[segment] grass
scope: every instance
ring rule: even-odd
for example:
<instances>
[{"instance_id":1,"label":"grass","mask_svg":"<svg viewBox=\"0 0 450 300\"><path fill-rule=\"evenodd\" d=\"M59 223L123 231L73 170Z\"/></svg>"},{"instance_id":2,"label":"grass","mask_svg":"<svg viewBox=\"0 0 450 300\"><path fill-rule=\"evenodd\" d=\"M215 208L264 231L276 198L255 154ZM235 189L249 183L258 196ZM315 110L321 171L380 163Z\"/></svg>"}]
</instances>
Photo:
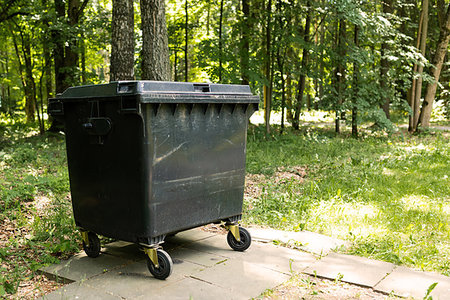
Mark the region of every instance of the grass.
<instances>
[{"instance_id":1,"label":"grass","mask_svg":"<svg viewBox=\"0 0 450 300\"><path fill-rule=\"evenodd\" d=\"M449 139L441 133L429 133L418 136L373 134L367 133L359 139L353 139L344 135L336 136L330 130L309 128L299 132L290 131L282 136L275 132L267 140L260 127L252 127L249 132L247 156L247 169L249 173L266 175L259 185L261 196L247 198L245 204L246 222L260 224L288 230L310 230L350 241L352 246L345 252L428 270L434 270L450 276L450 226ZM307 169L307 175L302 182L294 178L281 181L277 178L280 170L289 170L299 166Z\"/></svg>"},{"instance_id":2,"label":"grass","mask_svg":"<svg viewBox=\"0 0 450 300\"><path fill-rule=\"evenodd\" d=\"M74 222L72 217L70 200L68 196L69 186L66 162L64 136L48 134L39 137L33 128L11 120L0 124L0 275L0 299L8 294L15 294L22 282L29 280L36 276L39 268L45 265L56 262L61 258L66 257L79 249L78 240L74 238Z\"/></svg>"}]
</instances>

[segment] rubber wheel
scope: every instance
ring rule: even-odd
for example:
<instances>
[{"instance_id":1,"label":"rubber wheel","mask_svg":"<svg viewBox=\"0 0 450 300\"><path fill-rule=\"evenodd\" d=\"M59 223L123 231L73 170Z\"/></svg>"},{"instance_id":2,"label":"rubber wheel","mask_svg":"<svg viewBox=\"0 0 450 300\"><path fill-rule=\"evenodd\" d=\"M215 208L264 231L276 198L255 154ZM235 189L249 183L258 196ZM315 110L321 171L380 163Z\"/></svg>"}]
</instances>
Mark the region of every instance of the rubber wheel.
<instances>
[{"instance_id":1,"label":"rubber wheel","mask_svg":"<svg viewBox=\"0 0 450 300\"><path fill-rule=\"evenodd\" d=\"M95 258L99 256L101 247L99 238L98 237L95 233L91 232L89 232L88 235L89 243L89 247L86 245L84 241L83 242L83 248L85 252L88 257Z\"/></svg>"},{"instance_id":2,"label":"rubber wheel","mask_svg":"<svg viewBox=\"0 0 450 300\"><path fill-rule=\"evenodd\" d=\"M244 251L250 247L251 243L251 236L250 234L245 228L239 227L239 232L241 241L239 242L238 242L230 231L228 233L227 237L227 241L229 245L233 250L238 251Z\"/></svg>"},{"instance_id":3,"label":"rubber wheel","mask_svg":"<svg viewBox=\"0 0 450 300\"><path fill-rule=\"evenodd\" d=\"M157 250L157 254L159 267L157 269L155 266L152 261L148 257L147 260L147 266L150 272L154 277L158 279L163 280L170 276L172 272L173 268L173 263L171 258L168 253L163 250L158 249L160 250Z\"/></svg>"}]
</instances>

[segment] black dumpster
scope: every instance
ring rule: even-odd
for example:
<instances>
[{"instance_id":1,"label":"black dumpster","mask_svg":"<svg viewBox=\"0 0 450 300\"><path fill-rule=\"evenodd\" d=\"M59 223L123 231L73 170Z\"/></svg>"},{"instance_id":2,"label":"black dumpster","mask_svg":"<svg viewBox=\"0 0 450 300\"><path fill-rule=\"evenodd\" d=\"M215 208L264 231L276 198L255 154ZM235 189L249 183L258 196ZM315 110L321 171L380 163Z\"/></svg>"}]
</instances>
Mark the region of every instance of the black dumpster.
<instances>
[{"instance_id":1,"label":"black dumpster","mask_svg":"<svg viewBox=\"0 0 450 300\"><path fill-rule=\"evenodd\" d=\"M157 278L163 279L170 275L173 266L170 256L159 248L166 236L202 225L221 222L229 230L227 241L234 250L245 251L252 241L249 233L237 224L241 217L245 175L246 135L248 120L258 106L259 98L251 94L249 86L145 81L122 81L107 84L73 87L49 102L48 113L64 122L72 202L75 221L82 233L84 249L89 257L97 257L100 252L100 243L96 234L139 244L147 254L149 271Z\"/></svg>"}]
</instances>

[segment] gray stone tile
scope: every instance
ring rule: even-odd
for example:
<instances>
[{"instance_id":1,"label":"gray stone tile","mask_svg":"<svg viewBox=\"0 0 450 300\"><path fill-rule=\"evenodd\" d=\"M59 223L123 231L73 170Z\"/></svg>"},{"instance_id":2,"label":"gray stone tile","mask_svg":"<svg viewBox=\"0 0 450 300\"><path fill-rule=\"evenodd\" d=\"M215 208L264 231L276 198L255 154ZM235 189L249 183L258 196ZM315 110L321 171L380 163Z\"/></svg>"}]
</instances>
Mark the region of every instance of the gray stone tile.
<instances>
[{"instance_id":1,"label":"gray stone tile","mask_svg":"<svg viewBox=\"0 0 450 300\"><path fill-rule=\"evenodd\" d=\"M71 258L58 264L43 268L39 271L43 273L56 278L60 277L74 281L81 281L120 267L132 263L132 261L118 257L106 254L102 254L96 258L87 257L84 253L79 253Z\"/></svg>"},{"instance_id":2,"label":"gray stone tile","mask_svg":"<svg viewBox=\"0 0 450 300\"><path fill-rule=\"evenodd\" d=\"M41 300L63 300L76 299L109 300L117 300L122 298L109 294L105 292L88 286L83 282L75 282L70 284L66 285L55 291L42 297Z\"/></svg>"},{"instance_id":3,"label":"gray stone tile","mask_svg":"<svg viewBox=\"0 0 450 300\"><path fill-rule=\"evenodd\" d=\"M332 253L316 262L303 271L304 273L330 279L339 279L346 282L369 287L373 287L394 269L395 265L385 262L349 255Z\"/></svg>"},{"instance_id":4,"label":"gray stone tile","mask_svg":"<svg viewBox=\"0 0 450 300\"><path fill-rule=\"evenodd\" d=\"M146 262L136 262L114 271L106 273L101 276L98 276L84 282L86 285L100 289L112 294L128 299L132 299L147 295L158 295L162 289L168 288L169 285L177 285L177 282L192 274L195 274L206 268L202 266L185 261L178 260L178 261L174 266L173 273L165 280L159 280L154 278L150 273L147 268Z\"/></svg>"},{"instance_id":5,"label":"gray stone tile","mask_svg":"<svg viewBox=\"0 0 450 300\"><path fill-rule=\"evenodd\" d=\"M194 250L222 256L226 258L232 258L245 256L246 251L244 252L240 252L232 250L228 244L227 241L226 235L215 235L215 236L197 241L194 243L184 245L184 247Z\"/></svg>"},{"instance_id":6,"label":"gray stone tile","mask_svg":"<svg viewBox=\"0 0 450 300\"><path fill-rule=\"evenodd\" d=\"M165 250L172 250L178 247L193 243L202 240L216 236L214 234L204 231L198 228L193 229L177 233L176 235L166 237L165 241L162 245Z\"/></svg>"},{"instance_id":7,"label":"gray stone tile","mask_svg":"<svg viewBox=\"0 0 450 300\"><path fill-rule=\"evenodd\" d=\"M217 255L205 252L199 252L199 251L183 247L181 247L174 250L170 251L170 255L175 265L180 261L185 261L204 266L205 267L211 267L227 259L222 256Z\"/></svg>"},{"instance_id":8,"label":"gray stone tile","mask_svg":"<svg viewBox=\"0 0 450 300\"><path fill-rule=\"evenodd\" d=\"M146 256L144 252L140 250L138 245L132 243L121 241L117 241L105 245L101 252L124 259L132 261L136 261L145 260Z\"/></svg>"},{"instance_id":9,"label":"gray stone tile","mask_svg":"<svg viewBox=\"0 0 450 300\"><path fill-rule=\"evenodd\" d=\"M345 241L323 235L311 232L306 231L294 232L289 232L278 230L272 229L252 228L248 228L252 236L255 241L267 242L271 242L275 240L280 241L284 243L289 244L293 243L300 244L299 248L306 251L322 255L330 253L332 250L346 245Z\"/></svg>"},{"instance_id":10,"label":"gray stone tile","mask_svg":"<svg viewBox=\"0 0 450 300\"><path fill-rule=\"evenodd\" d=\"M256 297L269 288L272 288L288 280L291 276L266 268L260 266L260 265L236 259L231 259L193 275L191 277L205 281L231 291L235 298L240 299Z\"/></svg>"},{"instance_id":11,"label":"gray stone tile","mask_svg":"<svg viewBox=\"0 0 450 300\"><path fill-rule=\"evenodd\" d=\"M220 287L201 280L188 277L174 284L169 285L161 289L156 293L152 293L151 295L145 295L135 298L141 300L150 299L155 299L188 300L192 299L199 300L208 300L212 299L219 300L248 299L239 295L234 294L231 290Z\"/></svg>"},{"instance_id":12,"label":"gray stone tile","mask_svg":"<svg viewBox=\"0 0 450 300\"><path fill-rule=\"evenodd\" d=\"M246 262L255 264L265 268L289 274L293 271L298 272L302 271L317 261L316 257L312 254L296 250L265 243L253 242L250 248L239 257L234 259L239 259Z\"/></svg>"},{"instance_id":13,"label":"gray stone tile","mask_svg":"<svg viewBox=\"0 0 450 300\"><path fill-rule=\"evenodd\" d=\"M434 273L424 272L414 270L401 266L394 269L394 271L373 288L374 290L386 293L394 292L395 295L406 297L413 297L421 300L425 295L429 286L436 282L438 283L430 295L435 299L450 299L450 278L446 276Z\"/></svg>"}]
</instances>

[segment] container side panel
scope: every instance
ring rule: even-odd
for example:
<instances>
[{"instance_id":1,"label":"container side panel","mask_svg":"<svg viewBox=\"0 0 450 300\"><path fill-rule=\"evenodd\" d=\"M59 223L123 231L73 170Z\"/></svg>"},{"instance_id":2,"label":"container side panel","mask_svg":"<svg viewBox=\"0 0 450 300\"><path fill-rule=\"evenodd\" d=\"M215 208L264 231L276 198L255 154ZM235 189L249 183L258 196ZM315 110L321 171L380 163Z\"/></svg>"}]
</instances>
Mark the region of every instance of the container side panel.
<instances>
[{"instance_id":1,"label":"container side panel","mask_svg":"<svg viewBox=\"0 0 450 300\"><path fill-rule=\"evenodd\" d=\"M120 114L120 104L118 98L112 98L116 100L98 102L94 101L82 101L65 103L65 110L66 136L70 182L74 215L77 226L107 236L133 242L137 241L138 236L146 235L143 213L142 204L146 199L145 188L146 158L143 154L143 120L138 114ZM105 135L98 135L91 127L90 120L97 120L105 117L112 125L110 131Z\"/></svg>"},{"instance_id":2,"label":"container side panel","mask_svg":"<svg viewBox=\"0 0 450 300\"><path fill-rule=\"evenodd\" d=\"M152 141L149 145L152 154L151 163L151 177L152 185L151 198L148 204L149 216L152 229L152 235L159 235L205 224L229 217L241 214L245 175L245 154L246 134L248 118L245 109L247 105L235 104L162 104L158 106L147 104L144 109L147 123L147 130Z\"/></svg>"}]
</instances>

